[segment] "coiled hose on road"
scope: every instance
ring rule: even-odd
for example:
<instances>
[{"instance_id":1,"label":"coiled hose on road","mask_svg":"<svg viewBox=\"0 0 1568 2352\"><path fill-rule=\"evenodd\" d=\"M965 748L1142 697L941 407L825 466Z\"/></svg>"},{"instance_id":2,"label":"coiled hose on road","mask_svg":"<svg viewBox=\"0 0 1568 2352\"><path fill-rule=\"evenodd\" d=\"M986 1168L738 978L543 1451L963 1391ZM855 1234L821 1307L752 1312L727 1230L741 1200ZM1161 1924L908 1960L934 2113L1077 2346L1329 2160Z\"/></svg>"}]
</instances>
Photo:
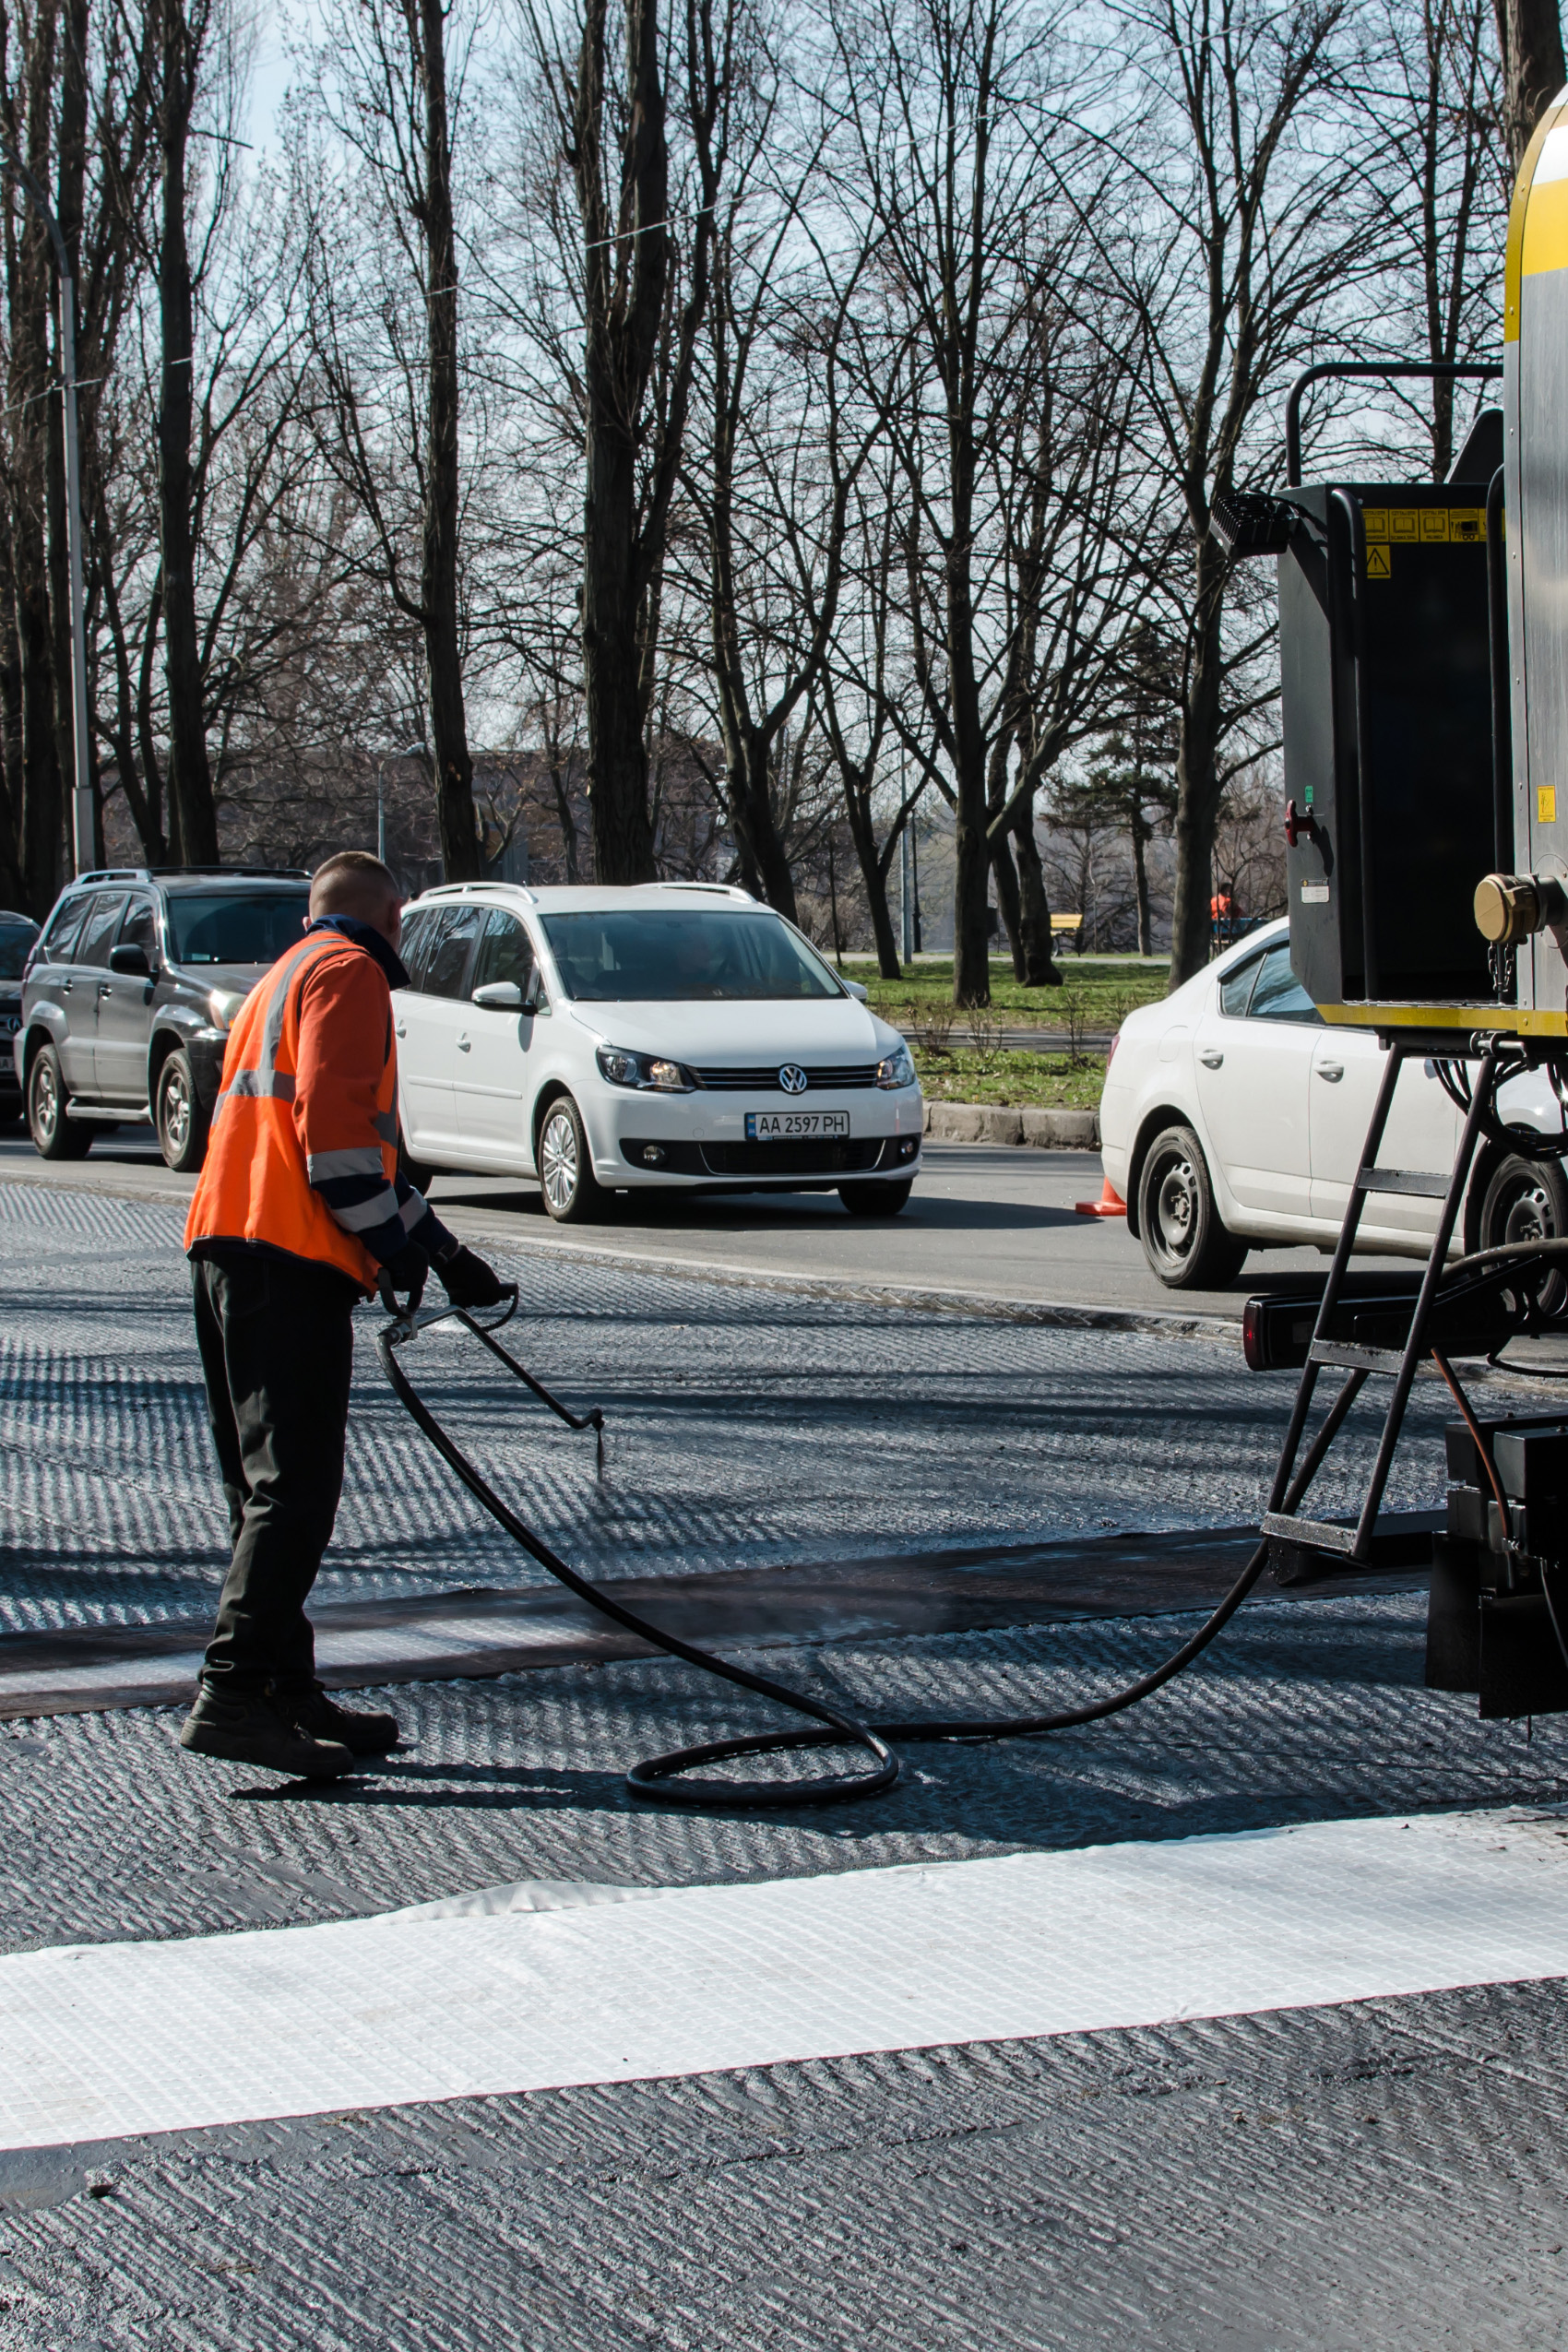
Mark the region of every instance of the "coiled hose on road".
<instances>
[{"instance_id":1,"label":"coiled hose on road","mask_svg":"<svg viewBox=\"0 0 1568 2352\"><path fill-rule=\"evenodd\" d=\"M375 1336L378 1354L392 1387L411 1417L467 1489L507 1534L555 1579L600 1613L668 1656L813 1719L811 1728L759 1734L706 1743L638 1763L626 1774L628 1787L641 1798L688 1805L742 1809L838 1802L877 1794L896 1785L901 1769L893 1743L1000 1740L1064 1730L1101 1720L1145 1700L1186 1669L1215 1639L1258 1582L1270 1558L1267 1539L1261 1540L1240 1575L1203 1625L1156 1669L1121 1690L1076 1707L1010 1717L865 1721L679 1638L644 1619L570 1567L497 1494L419 1396L397 1355L419 1332L443 1320L459 1323L570 1429L595 1431L602 1472L604 1417L599 1408L578 1417L564 1406L503 1346L495 1335L517 1310L516 1285L505 1313L487 1324L459 1308L405 1313L384 1288L388 1318ZM735 1759L837 1745L859 1746L873 1759L871 1770L778 1782L690 1779L702 1767ZM1568 1258L1568 1236L1494 1247L1451 1263L1444 1275L1445 1290L1461 1277L1487 1287L1537 1261ZM1361 1384L1364 1374L1352 1377L1330 1408L1288 1491L1270 1506L1291 1512L1299 1505ZM1433 1355L1472 1427L1474 1419L1443 1358Z\"/></svg>"},{"instance_id":2,"label":"coiled hose on road","mask_svg":"<svg viewBox=\"0 0 1568 2352\"><path fill-rule=\"evenodd\" d=\"M646 1620L569 1566L501 1498L439 1422L411 1384L397 1354L420 1331L444 1320L458 1323L572 1430L596 1431L602 1468L602 1411L573 1415L501 1343L496 1335L517 1310L516 1286L506 1313L490 1324L456 1307L411 1315L392 1309L375 1336L380 1361L399 1401L466 1488L506 1533L553 1577L591 1607L661 1652L814 1720L812 1728L766 1733L707 1743L639 1763L627 1773L627 1785L641 1798L689 1805L743 1809L830 1803L868 1797L894 1787L901 1773L893 1743L999 1740L1048 1733L1094 1722L1140 1702L1184 1669L1216 1637L1260 1578L1270 1556L1267 1541L1261 1542L1238 1579L1203 1626L1157 1669L1119 1692L1075 1708L1021 1716L867 1722L679 1638ZM861 1747L873 1759L873 1769L784 1781L702 1780L685 1777L702 1767L741 1757L839 1745ZM1311 1453L1296 1485L1302 1488L1321 1459L1321 1444Z\"/></svg>"}]
</instances>

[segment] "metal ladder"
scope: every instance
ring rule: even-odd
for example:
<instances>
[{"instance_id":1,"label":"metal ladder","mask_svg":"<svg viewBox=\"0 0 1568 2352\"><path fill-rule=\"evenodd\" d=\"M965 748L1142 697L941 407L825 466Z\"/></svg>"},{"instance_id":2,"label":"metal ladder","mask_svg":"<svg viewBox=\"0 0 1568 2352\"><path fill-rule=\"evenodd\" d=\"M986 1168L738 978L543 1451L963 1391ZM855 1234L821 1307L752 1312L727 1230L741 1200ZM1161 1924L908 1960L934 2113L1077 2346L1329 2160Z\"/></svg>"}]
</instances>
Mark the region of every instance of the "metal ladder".
<instances>
[{"instance_id":1,"label":"metal ladder","mask_svg":"<svg viewBox=\"0 0 1568 2352\"><path fill-rule=\"evenodd\" d=\"M1479 1038L1470 1051L1455 1055L1451 1040L1436 1041L1436 1058L1480 1060L1480 1067L1450 1176L1380 1168L1375 1164L1401 1070L1408 1060L1432 1058L1435 1041L1428 1035L1393 1039L1319 1311L1266 1512L1261 1523L1263 1534L1365 1563L1418 1368L1427 1353L1431 1312L1479 1142L1500 1083L1500 1039ZM1443 1199L1442 1212L1402 1350L1345 1344L1328 1338L1366 1202L1373 1193ZM1360 1390L1371 1376L1390 1377L1394 1383L1369 1488L1355 1528L1302 1516L1298 1507ZM1331 1365L1348 1373L1298 1472L1295 1467L1319 1373Z\"/></svg>"}]
</instances>

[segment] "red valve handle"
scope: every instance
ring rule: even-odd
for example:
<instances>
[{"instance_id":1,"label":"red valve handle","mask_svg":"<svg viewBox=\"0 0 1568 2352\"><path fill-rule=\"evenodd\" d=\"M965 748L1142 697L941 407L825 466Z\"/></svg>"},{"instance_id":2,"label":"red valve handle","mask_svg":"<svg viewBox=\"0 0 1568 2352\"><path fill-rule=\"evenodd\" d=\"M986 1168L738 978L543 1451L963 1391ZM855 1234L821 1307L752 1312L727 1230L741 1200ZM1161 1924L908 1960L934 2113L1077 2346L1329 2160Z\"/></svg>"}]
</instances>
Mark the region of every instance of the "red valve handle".
<instances>
[{"instance_id":1,"label":"red valve handle","mask_svg":"<svg viewBox=\"0 0 1568 2352\"><path fill-rule=\"evenodd\" d=\"M1310 809L1304 812L1299 812L1293 800L1288 801L1285 814L1285 833L1288 845L1292 849L1298 846L1299 837L1303 833L1310 837L1315 836L1317 828L1314 818Z\"/></svg>"}]
</instances>

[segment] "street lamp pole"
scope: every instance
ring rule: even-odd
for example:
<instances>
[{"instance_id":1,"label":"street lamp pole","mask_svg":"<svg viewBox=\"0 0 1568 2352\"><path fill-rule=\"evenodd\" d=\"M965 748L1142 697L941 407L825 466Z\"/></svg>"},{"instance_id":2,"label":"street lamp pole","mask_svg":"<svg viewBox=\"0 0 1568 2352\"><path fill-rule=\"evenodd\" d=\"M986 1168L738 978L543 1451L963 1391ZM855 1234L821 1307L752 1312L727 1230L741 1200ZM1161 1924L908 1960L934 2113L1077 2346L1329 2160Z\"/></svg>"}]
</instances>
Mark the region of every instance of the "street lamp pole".
<instances>
[{"instance_id":1,"label":"street lamp pole","mask_svg":"<svg viewBox=\"0 0 1568 2352\"><path fill-rule=\"evenodd\" d=\"M401 749L385 752L378 758L376 768L376 855L384 864L386 860L386 814L384 789L385 767L389 759L408 757L423 753L426 747L422 740Z\"/></svg>"},{"instance_id":2,"label":"street lamp pole","mask_svg":"<svg viewBox=\"0 0 1568 2352\"><path fill-rule=\"evenodd\" d=\"M92 866L94 856L94 832L89 740L89 697L84 609L84 572L75 339L74 282L67 251L59 225L36 178L6 142L0 140L0 160L12 171L42 221L51 243L58 279L63 407L69 616L71 640L74 771L72 800L72 847L74 869L77 875Z\"/></svg>"}]
</instances>

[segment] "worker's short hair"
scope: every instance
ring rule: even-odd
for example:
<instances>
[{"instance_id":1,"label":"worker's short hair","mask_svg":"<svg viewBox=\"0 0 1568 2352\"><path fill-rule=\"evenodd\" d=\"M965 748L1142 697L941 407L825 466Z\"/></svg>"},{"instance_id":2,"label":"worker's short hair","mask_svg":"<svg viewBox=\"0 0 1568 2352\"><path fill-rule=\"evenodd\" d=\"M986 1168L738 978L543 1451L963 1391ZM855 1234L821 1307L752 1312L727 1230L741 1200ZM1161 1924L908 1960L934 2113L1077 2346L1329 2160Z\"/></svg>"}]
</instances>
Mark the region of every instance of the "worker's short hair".
<instances>
[{"instance_id":1,"label":"worker's short hair","mask_svg":"<svg viewBox=\"0 0 1568 2352\"><path fill-rule=\"evenodd\" d=\"M311 885L312 911L343 910L352 904L381 900L388 897L402 897L399 883L386 863L369 851L347 849L327 858L314 871Z\"/></svg>"}]
</instances>

